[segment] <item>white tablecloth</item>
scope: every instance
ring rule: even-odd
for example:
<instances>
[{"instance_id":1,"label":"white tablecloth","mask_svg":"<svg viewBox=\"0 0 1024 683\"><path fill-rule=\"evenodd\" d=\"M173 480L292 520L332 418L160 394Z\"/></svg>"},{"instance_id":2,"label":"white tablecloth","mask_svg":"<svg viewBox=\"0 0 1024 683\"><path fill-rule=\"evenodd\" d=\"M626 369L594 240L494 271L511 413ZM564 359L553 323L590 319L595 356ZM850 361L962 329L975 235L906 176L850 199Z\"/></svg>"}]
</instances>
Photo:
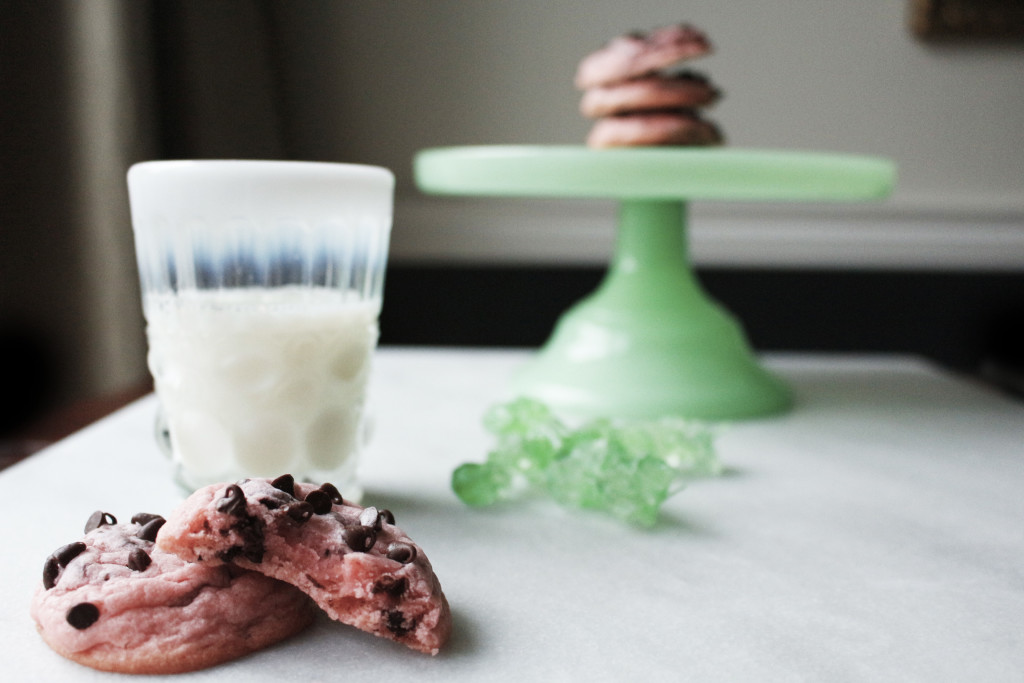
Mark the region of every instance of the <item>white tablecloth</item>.
<instances>
[{"instance_id":1,"label":"white tablecloth","mask_svg":"<svg viewBox=\"0 0 1024 683\"><path fill-rule=\"evenodd\" d=\"M262 680L347 681L358 680L495 681L1024 681L1024 406L910 358L775 356L767 363L794 386L798 405L786 416L728 426L717 440L726 475L692 485L667 503L657 527L641 531L597 514L570 512L544 501L479 510L465 508L448 488L451 470L462 461L482 461L492 441L479 422L485 407L504 397L505 380L527 356L520 352L386 349L378 353L373 390L377 429L362 468L367 503L389 508L429 554L453 608L456 629L449 647L435 659L325 620L297 638L237 662L176 680ZM150 396L0 474L2 581L0 585L0 653L4 680L59 681L103 680L110 677L63 660L45 647L28 616L28 601L50 551L80 536L85 519L98 508L126 517L137 511L168 512L181 498L152 439L153 400Z\"/></svg>"}]
</instances>

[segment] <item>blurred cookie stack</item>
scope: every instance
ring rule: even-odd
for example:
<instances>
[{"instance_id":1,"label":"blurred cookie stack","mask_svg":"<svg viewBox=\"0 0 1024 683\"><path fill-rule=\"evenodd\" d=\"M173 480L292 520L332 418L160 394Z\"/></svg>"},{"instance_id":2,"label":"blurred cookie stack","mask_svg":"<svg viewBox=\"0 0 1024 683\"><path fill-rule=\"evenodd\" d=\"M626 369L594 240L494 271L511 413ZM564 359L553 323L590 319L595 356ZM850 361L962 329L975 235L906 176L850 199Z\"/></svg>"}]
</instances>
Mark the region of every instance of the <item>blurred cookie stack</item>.
<instances>
[{"instance_id":1,"label":"blurred cookie stack","mask_svg":"<svg viewBox=\"0 0 1024 683\"><path fill-rule=\"evenodd\" d=\"M575 86L584 92L580 105L581 114L596 121L587 137L587 145L596 148L661 145L701 146L722 144L723 136L715 123L704 118L701 112L721 98L721 92L706 76L689 70L672 71L679 63L710 54L711 46L703 32L685 23L656 29L646 33L633 33L615 38L580 62L575 79Z\"/></svg>"}]
</instances>

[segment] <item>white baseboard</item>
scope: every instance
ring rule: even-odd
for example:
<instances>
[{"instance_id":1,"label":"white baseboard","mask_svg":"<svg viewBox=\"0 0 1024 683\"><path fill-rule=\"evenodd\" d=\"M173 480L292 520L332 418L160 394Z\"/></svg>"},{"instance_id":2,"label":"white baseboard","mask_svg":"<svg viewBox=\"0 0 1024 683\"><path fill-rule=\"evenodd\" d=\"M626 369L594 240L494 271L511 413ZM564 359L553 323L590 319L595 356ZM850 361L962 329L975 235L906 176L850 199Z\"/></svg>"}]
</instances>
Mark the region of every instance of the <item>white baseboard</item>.
<instances>
[{"instance_id":1,"label":"white baseboard","mask_svg":"<svg viewBox=\"0 0 1024 683\"><path fill-rule=\"evenodd\" d=\"M935 201L893 201L880 204L781 204L697 203L689 208L689 241L692 259L697 265L723 267L926 269L1001 271L1024 269L1024 207L982 201L976 206L945 206ZM617 204L611 201L455 198L414 196L398 197L391 251L392 262L418 263L606 265L614 245Z\"/></svg>"}]
</instances>

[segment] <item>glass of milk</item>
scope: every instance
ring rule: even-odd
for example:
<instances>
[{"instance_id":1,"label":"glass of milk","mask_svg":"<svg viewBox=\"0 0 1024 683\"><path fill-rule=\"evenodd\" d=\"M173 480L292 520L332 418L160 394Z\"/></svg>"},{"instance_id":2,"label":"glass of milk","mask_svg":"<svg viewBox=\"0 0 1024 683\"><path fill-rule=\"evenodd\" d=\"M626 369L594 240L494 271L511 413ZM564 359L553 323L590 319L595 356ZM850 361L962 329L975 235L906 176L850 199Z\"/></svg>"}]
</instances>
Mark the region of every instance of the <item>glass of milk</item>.
<instances>
[{"instance_id":1,"label":"glass of milk","mask_svg":"<svg viewBox=\"0 0 1024 683\"><path fill-rule=\"evenodd\" d=\"M361 494L355 471L366 436L366 389L376 342L392 215L394 179L389 170L370 166L318 162L198 160L144 162L128 170L128 186L149 346L148 363L159 399L158 434L173 463L177 481L189 491L213 482L291 474L298 480L335 483L346 498L358 499Z\"/></svg>"}]
</instances>

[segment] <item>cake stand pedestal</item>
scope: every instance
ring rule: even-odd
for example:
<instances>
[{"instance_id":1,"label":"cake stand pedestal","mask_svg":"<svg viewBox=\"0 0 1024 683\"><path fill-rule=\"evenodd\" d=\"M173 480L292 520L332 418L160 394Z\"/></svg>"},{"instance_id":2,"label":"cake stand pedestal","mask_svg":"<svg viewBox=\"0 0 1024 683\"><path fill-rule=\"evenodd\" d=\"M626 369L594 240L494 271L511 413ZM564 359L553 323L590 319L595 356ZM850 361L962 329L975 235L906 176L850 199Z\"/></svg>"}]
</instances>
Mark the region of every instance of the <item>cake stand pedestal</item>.
<instances>
[{"instance_id":1,"label":"cake stand pedestal","mask_svg":"<svg viewBox=\"0 0 1024 683\"><path fill-rule=\"evenodd\" d=\"M893 186L896 168L888 160L846 155L723 148L631 148L600 150L571 146L477 146L429 149L417 154L414 164L416 183L426 193L471 196L588 198L614 199L620 201L617 241L609 269L599 287L561 316L548 342L516 378L512 389L518 394L535 397L567 416L656 418L671 415L710 420L732 420L764 416L785 411L793 400L787 387L758 364L739 321L706 294L694 274L687 251L687 205L691 200L760 200L849 201L885 198Z\"/></svg>"}]
</instances>

